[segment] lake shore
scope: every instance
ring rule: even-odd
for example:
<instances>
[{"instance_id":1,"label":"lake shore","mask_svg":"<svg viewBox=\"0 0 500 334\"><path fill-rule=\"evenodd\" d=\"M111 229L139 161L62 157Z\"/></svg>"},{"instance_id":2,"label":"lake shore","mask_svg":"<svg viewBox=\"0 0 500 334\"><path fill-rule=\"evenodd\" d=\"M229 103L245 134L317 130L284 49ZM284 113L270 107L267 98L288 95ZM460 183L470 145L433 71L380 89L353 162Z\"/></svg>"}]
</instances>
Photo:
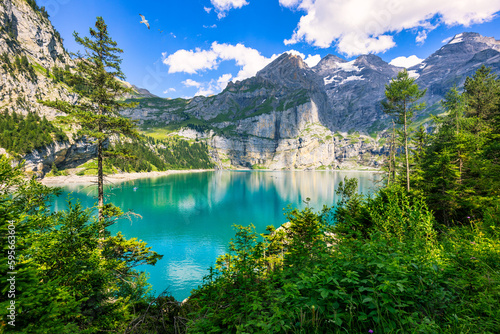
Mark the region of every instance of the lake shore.
<instances>
[{"instance_id":1,"label":"lake shore","mask_svg":"<svg viewBox=\"0 0 500 334\"><path fill-rule=\"evenodd\" d=\"M192 169L190 170L173 170L163 171L141 172L112 174L105 177L105 183L109 184L113 184L144 178L154 178L173 174L192 173L198 173L202 172L213 171L213 169ZM70 175L46 177L40 180L40 183L49 186L81 185L89 185L97 183L97 175L87 175L81 176L74 174L70 174ZM299 170L306 172L326 172L330 171L347 172L365 172L376 173L382 171L363 169L344 170L342 169L335 170L331 169L329 170ZM276 172L276 170L264 169L255 170L249 169L229 169L229 171L263 171Z\"/></svg>"},{"instance_id":2,"label":"lake shore","mask_svg":"<svg viewBox=\"0 0 500 334\"><path fill-rule=\"evenodd\" d=\"M211 171L214 169L192 169L190 170L178 170L158 171L134 173L123 173L107 175L105 178L105 183L109 184L110 183L114 184L143 178L151 178L164 176L173 174L192 173L197 173ZM49 186L81 185L89 185L97 183L97 175L87 175L81 176L74 174L72 175L46 177L40 180L40 183Z\"/></svg>"}]
</instances>

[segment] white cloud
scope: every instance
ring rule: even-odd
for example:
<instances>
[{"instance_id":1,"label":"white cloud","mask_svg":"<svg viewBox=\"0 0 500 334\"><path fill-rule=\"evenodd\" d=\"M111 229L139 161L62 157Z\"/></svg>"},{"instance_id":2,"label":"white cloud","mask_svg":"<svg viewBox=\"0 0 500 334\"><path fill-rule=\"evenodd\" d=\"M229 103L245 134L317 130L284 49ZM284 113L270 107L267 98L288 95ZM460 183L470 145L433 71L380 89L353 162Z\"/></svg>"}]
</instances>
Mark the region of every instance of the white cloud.
<instances>
[{"instance_id":1,"label":"white cloud","mask_svg":"<svg viewBox=\"0 0 500 334\"><path fill-rule=\"evenodd\" d=\"M347 1L333 0L279 0L281 5L288 8L305 11L290 39L284 40L285 44L292 44L304 41L312 45L325 48L335 44L340 52L350 56L366 53L376 53L383 52L395 46L393 35L403 30L410 29L415 31L417 43L423 43L428 33L438 26L443 24L448 26L461 25L466 26L491 20L500 9L500 0L438 0L351 0Z\"/></svg>"},{"instance_id":2,"label":"white cloud","mask_svg":"<svg viewBox=\"0 0 500 334\"><path fill-rule=\"evenodd\" d=\"M164 92L163 90L163 94L167 94L171 92L176 92L176 89L174 88L170 88L166 89Z\"/></svg>"},{"instance_id":3,"label":"white cloud","mask_svg":"<svg viewBox=\"0 0 500 334\"><path fill-rule=\"evenodd\" d=\"M428 33L428 31L426 30L422 30L417 33L416 42L419 45L423 45L427 37Z\"/></svg>"},{"instance_id":4,"label":"white cloud","mask_svg":"<svg viewBox=\"0 0 500 334\"><path fill-rule=\"evenodd\" d=\"M211 24L213 25L203 25L203 28L215 28L218 26L215 24Z\"/></svg>"},{"instance_id":5,"label":"white cloud","mask_svg":"<svg viewBox=\"0 0 500 334\"><path fill-rule=\"evenodd\" d=\"M414 55L407 57L402 56L394 59L390 62L388 63L394 66L408 68L418 64L420 63L425 59L421 59Z\"/></svg>"},{"instance_id":6,"label":"white cloud","mask_svg":"<svg viewBox=\"0 0 500 334\"><path fill-rule=\"evenodd\" d=\"M217 69L218 65L221 61L235 61L240 70L234 80L242 80L253 76L261 69L271 62L276 56L269 58L263 56L255 49L249 48L239 43L235 45L225 44L221 44L213 42L210 50L203 50L199 49L191 50L185 50L181 49L170 55L167 58L165 53L163 63L169 66L168 73L185 72L183 73L195 74L201 71Z\"/></svg>"},{"instance_id":7,"label":"white cloud","mask_svg":"<svg viewBox=\"0 0 500 334\"><path fill-rule=\"evenodd\" d=\"M230 74L224 74L220 77L219 77L217 81L219 89L222 90L224 90L226 87L229 81L231 81L232 77L232 75Z\"/></svg>"},{"instance_id":8,"label":"white cloud","mask_svg":"<svg viewBox=\"0 0 500 334\"><path fill-rule=\"evenodd\" d=\"M253 76L261 69L271 62L275 58L267 58L261 55L260 52L255 49L249 48L239 43L235 45L225 44L219 44L215 42L212 45L212 49L218 54L221 60L234 60L241 69L234 80L242 80Z\"/></svg>"},{"instance_id":9,"label":"white cloud","mask_svg":"<svg viewBox=\"0 0 500 334\"><path fill-rule=\"evenodd\" d=\"M215 94L215 91L210 88L201 88L193 95L196 96L209 96Z\"/></svg>"},{"instance_id":10,"label":"white cloud","mask_svg":"<svg viewBox=\"0 0 500 334\"><path fill-rule=\"evenodd\" d=\"M194 87L199 88L201 85L202 84L198 82L191 79L188 79L184 81L183 80L182 84L187 87Z\"/></svg>"},{"instance_id":11,"label":"white cloud","mask_svg":"<svg viewBox=\"0 0 500 334\"><path fill-rule=\"evenodd\" d=\"M300 0L279 0L280 5L284 6L285 7L292 8L296 6L300 3Z\"/></svg>"},{"instance_id":12,"label":"white cloud","mask_svg":"<svg viewBox=\"0 0 500 334\"><path fill-rule=\"evenodd\" d=\"M317 54L318 55L308 55L304 60L309 67L313 67L317 65L321 59L321 56Z\"/></svg>"},{"instance_id":13,"label":"white cloud","mask_svg":"<svg viewBox=\"0 0 500 334\"><path fill-rule=\"evenodd\" d=\"M234 8L237 9L249 4L246 0L210 0L215 9L215 10L218 14L218 18L220 19L226 16L226 13L230 10Z\"/></svg>"},{"instance_id":14,"label":"white cloud","mask_svg":"<svg viewBox=\"0 0 500 334\"><path fill-rule=\"evenodd\" d=\"M204 10L208 13L210 13L213 8L209 7L204 7Z\"/></svg>"},{"instance_id":15,"label":"white cloud","mask_svg":"<svg viewBox=\"0 0 500 334\"><path fill-rule=\"evenodd\" d=\"M181 49L170 55L163 60L163 63L169 66L168 74L169 73L183 72L187 73L194 74L201 70L213 69L217 68L217 60L218 56L215 52L197 49L194 51L190 50L190 51Z\"/></svg>"},{"instance_id":16,"label":"white cloud","mask_svg":"<svg viewBox=\"0 0 500 334\"><path fill-rule=\"evenodd\" d=\"M204 95L202 96L207 96L215 94L225 89L229 81L231 81L232 75L230 74L224 74L221 76L216 80L214 80L214 79L207 83L203 84L195 94L195 96Z\"/></svg>"}]
</instances>

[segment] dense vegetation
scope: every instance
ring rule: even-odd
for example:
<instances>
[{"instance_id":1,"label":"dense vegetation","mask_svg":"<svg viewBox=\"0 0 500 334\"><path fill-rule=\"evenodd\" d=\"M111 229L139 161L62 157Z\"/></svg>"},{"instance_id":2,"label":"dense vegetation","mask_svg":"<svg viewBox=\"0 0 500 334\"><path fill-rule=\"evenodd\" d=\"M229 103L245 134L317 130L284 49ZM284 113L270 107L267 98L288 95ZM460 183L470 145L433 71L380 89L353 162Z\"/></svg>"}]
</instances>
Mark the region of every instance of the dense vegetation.
<instances>
[{"instance_id":1,"label":"dense vegetation","mask_svg":"<svg viewBox=\"0 0 500 334\"><path fill-rule=\"evenodd\" d=\"M213 167L208 154L208 149L205 143L189 143L188 141L176 138L171 138L163 140L154 139L146 136L141 136L140 138L129 140L118 140L109 151L110 157L107 159L109 164L123 171L130 172L147 172L155 170L161 171L171 169L208 169Z\"/></svg>"},{"instance_id":2,"label":"dense vegetation","mask_svg":"<svg viewBox=\"0 0 500 334\"><path fill-rule=\"evenodd\" d=\"M121 234L112 236L105 229L125 214L119 209L109 204L104 207L104 219L99 222L90 209L84 209L78 204L69 202L67 210L54 213L50 210L51 197L55 191L41 185L34 180L26 181L18 167L13 170L8 159L3 154L0 158L0 222L1 246L0 269L4 277L15 278L10 281L2 280L2 292L0 299L1 332L16 333L90 333L123 330L134 317L134 313L147 307L146 297L149 288L144 275L133 268L142 264L154 264L161 256L152 251L141 241L125 239ZM14 300L15 318L9 318L11 304Z\"/></svg>"},{"instance_id":3,"label":"dense vegetation","mask_svg":"<svg viewBox=\"0 0 500 334\"><path fill-rule=\"evenodd\" d=\"M9 152L13 154L26 154L31 152L32 150L41 148L50 144L55 141L64 141L68 139L64 132L59 128L50 123L45 117L41 118L36 113L29 113L25 116L14 112L10 113L6 110L0 114L0 147L4 148Z\"/></svg>"}]
</instances>

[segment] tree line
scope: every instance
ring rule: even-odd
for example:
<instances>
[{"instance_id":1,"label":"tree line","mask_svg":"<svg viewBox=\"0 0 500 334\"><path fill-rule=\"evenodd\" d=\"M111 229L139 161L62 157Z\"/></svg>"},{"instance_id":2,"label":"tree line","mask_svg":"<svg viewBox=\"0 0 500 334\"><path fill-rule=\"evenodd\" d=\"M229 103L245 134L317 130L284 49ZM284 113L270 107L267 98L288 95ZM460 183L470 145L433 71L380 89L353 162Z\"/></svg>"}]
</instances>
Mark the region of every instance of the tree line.
<instances>
[{"instance_id":1,"label":"tree line","mask_svg":"<svg viewBox=\"0 0 500 334\"><path fill-rule=\"evenodd\" d=\"M153 170L162 171L172 169L208 169L213 168L213 164L208 153L208 148L206 144L197 142L191 143L185 140L174 138L160 140L145 136L141 136L137 139L128 140L126 139L116 141L107 154L109 155L108 162L111 165L127 172L149 172Z\"/></svg>"},{"instance_id":2,"label":"tree line","mask_svg":"<svg viewBox=\"0 0 500 334\"><path fill-rule=\"evenodd\" d=\"M40 149L56 141L64 141L68 140L66 134L59 128L55 126L43 116L42 119L37 113L29 113L25 116L14 111L10 113L5 109L0 115L0 147L4 148L9 152L15 155L23 155L29 153L35 149Z\"/></svg>"},{"instance_id":3,"label":"tree line","mask_svg":"<svg viewBox=\"0 0 500 334\"><path fill-rule=\"evenodd\" d=\"M392 138L391 152L387 166L387 184L404 184L408 191L419 191L427 200L429 207L447 224L462 220L466 216L471 215L480 216L486 207L493 205L500 194L499 170L500 98L500 80L490 69L483 65L471 77L467 77L461 93L456 86L450 90L441 104L445 113L433 117L433 132L429 133L422 127L412 132L410 128L414 111L425 107L418 101L426 92L420 91L412 78L404 71L386 87L387 100L383 104L384 110L396 118L395 123L403 125ZM398 147L401 154L395 154Z\"/></svg>"}]
</instances>

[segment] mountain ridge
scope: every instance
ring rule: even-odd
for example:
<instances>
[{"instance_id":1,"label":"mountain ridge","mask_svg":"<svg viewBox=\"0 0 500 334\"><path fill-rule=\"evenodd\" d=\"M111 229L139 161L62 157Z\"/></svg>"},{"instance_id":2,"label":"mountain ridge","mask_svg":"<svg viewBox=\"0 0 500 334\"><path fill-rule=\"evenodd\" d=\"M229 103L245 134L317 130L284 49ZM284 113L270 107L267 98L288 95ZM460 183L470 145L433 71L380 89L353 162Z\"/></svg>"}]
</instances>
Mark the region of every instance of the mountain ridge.
<instances>
[{"instance_id":1,"label":"mountain ridge","mask_svg":"<svg viewBox=\"0 0 500 334\"><path fill-rule=\"evenodd\" d=\"M380 103L384 99L385 87L403 68L389 64L376 55L363 55L349 61L333 55L327 55L315 66L311 68L297 55L284 53L258 72L255 76L238 82L232 82L220 93L210 97L197 97L186 100L165 101L161 99L149 100L134 110L127 110L124 114L141 122L145 129L164 127L187 137L207 140L223 158L232 162L227 166L243 166L262 165L268 168L315 168L326 165L343 168L349 164L341 158L347 156L370 166L378 166L377 155L387 151L385 146L376 144L371 136L382 134L390 125L390 117L383 112ZM439 102L450 88L463 85L466 76L470 76L483 64L490 65L495 73L500 73L500 42L493 38L465 32L455 36L447 43L420 63L407 69L421 89L427 89L425 100L428 104L428 109L415 116L421 121L440 111ZM300 150L309 145L315 148L319 161L311 161ZM329 144L316 138L332 138ZM348 135L358 132L360 140ZM368 156L368 162L363 162L361 156ZM316 130L308 133L312 127Z\"/></svg>"}]
</instances>

